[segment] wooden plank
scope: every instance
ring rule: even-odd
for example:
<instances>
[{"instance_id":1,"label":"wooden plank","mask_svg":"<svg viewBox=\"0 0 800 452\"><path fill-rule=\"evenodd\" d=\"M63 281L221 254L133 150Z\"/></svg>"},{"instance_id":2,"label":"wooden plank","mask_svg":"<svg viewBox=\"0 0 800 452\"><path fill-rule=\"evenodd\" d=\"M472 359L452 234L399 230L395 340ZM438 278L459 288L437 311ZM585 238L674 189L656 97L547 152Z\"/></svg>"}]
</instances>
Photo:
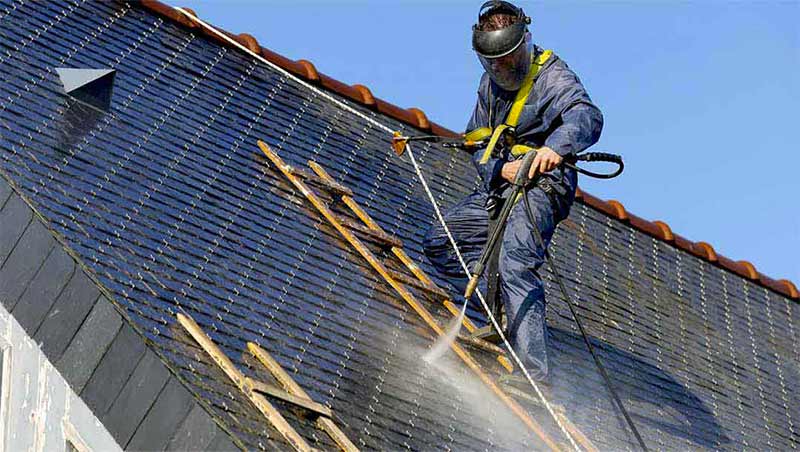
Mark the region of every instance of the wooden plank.
<instances>
[{"instance_id":1,"label":"wooden plank","mask_svg":"<svg viewBox=\"0 0 800 452\"><path fill-rule=\"evenodd\" d=\"M391 276L400 282L418 289L435 299L440 300L447 301L449 298L448 294L440 288L435 286L428 286L421 281L413 277L391 269L387 267L387 270Z\"/></svg>"},{"instance_id":2,"label":"wooden plank","mask_svg":"<svg viewBox=\"0 0 800 452\"><path fill-rule=\"evenodd\" d=\"M190 335L223 371L234 383L237 387L241 388L245 380L244 376L222 350L211 340L194 320L186 314L178 313L177 316L178 321Z\"/></svg>"},{"instance_id":3,"label":"wooden plank","mask_svg":"<svg viewBox=\"0 0 800 452\"><path fill-rule=\"evenodd\" d=\"M291 170L293 174L305 180L326 190L332 194L342 196L353 196L353 192L348 188L332 180L326 180L314 174L298 168L292 168Z\"/></svg>"},{"instance_id":4,"label":"wooden plank","mask_svg":"<svg viewBox=\"0 0 800 452\"><path fill-rule=\"evenodd\" d=\"M315 414L323 416L332 417L332 412L329 408L310 399L303 397L291 394L273 385L246 377L245 384L249 389L271 397L276 398L305 409Z\"/></svg>"},{"instance_id":5,"label":"wooden plank","mask_svg":"<svg viewBox=\"0 0 800 452\"><path fill-rule=\"evenodd\" d=\"M395 255L418 279L424 283L429 285L436 286L435 282L431 278L407 255L403 249L393 250ZM362 211L364 216L368 214Z\"/></svg>"},{"instance_id":6,"label":"wooden plank","mask_svg":"<svg viewBox=\"0 0 800 452\"><path fill-rule=\"evenodd\" d=\"M502 355L498 355L497 358L496 358L500 365L504 367L509 373L513 373L514 367L510 360L506 356Z\"/></svg>"},{"instance_id":7,"label":"wooden plank","mask_svg":"<svg viewBox=\"0 0 800 452\"><path fill-rule=\"evenodd\" d=\"M500 336L494 328L492 324L489 324L485 326L475 330L471 333L471 337L477 339L483 340L488 342L498 344L501 340Z\"/></svg>"},{"instance_id":8,"label":"wooden plank","mask_svg":"<svg viewBox=\"0 0 800 452\"><path fill-rule=\"evenodd\" d=\"M398 239L381 231L374 230L356 222L351 219L334 213L338 221L352 230L354 230L360 234L364 239L378 244L386 248L402 246L402 242Z\"/></svg>"},{"instance_id":9,"label":"wooden plank","mask_svg":"<svg viewBox=\"0 0 800 452\"><path fill-rule=\"evenodd\" d=\"M505 354L505 349L502 354L498 354L496 358L498 362L507 372L512 373L514 370L514 365ZM456 306L451 300L445 300L444 303L446 308L455 316L460 315L460 308ZM465 317L463 324L468 333L474 333L478 329L468 317ZM490 345L494 346L496 345L492 344ZM482 341L485 342L489 341Z\"/></svg>"},{"instance_id":10,"label":"wooden plank","mask_svg":"<svg viewBox=\"0 0 800 452\"><path fill-rule=\"evenodd\" d=\"M256 407L296 451L311 452L311 448L308 444L286 420L274 406L262 395L249 389L246 384L247 379L217 345L208 337L191 317L178 312L177 317L179 323L195 340L201 347L245 395L249 398Z\"/></svg>"},{"instance_id":11,"label":"wooden plank","mask_svg":"<svg viewBox=\"0 0 800 452\"><path fill-rule=\"evenodd\" d=\"M391 250L405 266L422 282L430 286L437 286L403 250L402 245ZM342 200L351 210L368 228L385 233L378 223L374 221L368 213L362 209L352 196L343 196ZM308 164L321 179L331 182L336 181L328 174L326 170L313 160L309 160Z\"/></svg>"},{"instance_id":12,"label":"wooden plank","mask_svg":"<svg viewBox=\"0 0 800 452\"><path fill-rule=\"evenodd\" d=\"M507 352L496 345L483 340L472 337L468 335L460 334L456 337L461 342L491 353L494 353L499 355L503 355Z\"/></svg>"},{"instance_id":13,"label":"wooden plank","mask_svg":"<svg viewBox=\"0 0 800 452\"><path fill-rule=\"evenodd\" d=\"M273 376L289 393L302 397L310 398L305 390L300 386L294 380L272 356L258 345L252 342L247 343L248 350Z\"/></svg>"},{"instance_id":14,"label":"wooden plank","mask_svg":"<svg viewBox=\"0 0 800 452\"><path fill-rule=\"evenodd\" d=\"M248 341L247 346L250 352L273 376L286 390L290 394L310 400L308 393L298 384L294 380L272 356L256 344ZM320 417L317 420L318 427L327 433L337 444L344 452L357 452L359 450L339 428L332 420L332 416Z\"/></svg>"},{"instance_id":15,"label":"wooden plank","mask_svg":"<svg viewBox=\"0 0 800 452\"><path fill-rule=\"evenodd\" d=\"M444 303L445 307L455 316L460 315L460 308L455 305L451 300L445 300ZM477 328L473 322L469 318L465 316L463 324L466 330L470 333L474 332Z\"/></svg>"},{"instance_id":16,"label":"wooden plank","mask_svg":"<svg viewBox=\"0 0 800 452\"><path fill-rule=\"evenodd\" d=\"M319 428L327 433L337 444L344 452L359 452L359 450L349 439L346 435L335 423L331 418L323 417L317 418L317 424Z\"/></svg>"},{"instance_id":17,"label":"wooden plank","mask_svg":"<svg viewBox=\"0 0 800 452\"><path fill-rule=\"evenodd\" d=\"M263 141L258 141L258 145L265 154L306 197L311 203L342 235L351 245L384 279L419 316L440 336L445 334L444 330L427 310L406 288L391 277L383 265L363 243L338 221L322 200L301 181L286 170L284 162ZM529 427L551 450L560 450L557 444L531 416L515 401L502 390L469 354L461 346L454 342L450 346L454 352L498 398L510 408L524 424Z\"/></svg>"},{"instance_id":18,"label":"wooden plank","mask_svg":"<svg viewBox=\"0 0 800 452\"><path fill-rule=\"evenodd\" d=\"M501 343L501 338L491 324L482 327L473 329L470 334L469 337L476 340L488 343L493 345ZM504 355L498 355L497 360L501 366L503 366L510 374L514 369L514 364Z\"/></svg>"},{"instance_id":19,"label":"wooden plank","mask_svg":"<svg viewBox=\"0 0 800 452\"><path fill-rule=\"evenodd\" d=\"M254 404L274 427L295 450L303 452L311 452L312 448L309 445L283 417L280 413L263 395L253 391L249 391L248 396Z\"/></svg>"},{"instance_id":20,"label":"wooden plank","mask_svg":"<svg viewBox=\"0 0 800 452\"><path fill-rule=\"evenodd\" d=\"M486 352L493 353L499 355L505 355L506 351L490 342L475 338L469 335L465 334L460 334L455 338L463 343L482 350Z\"/></svg>"}]
</instances>

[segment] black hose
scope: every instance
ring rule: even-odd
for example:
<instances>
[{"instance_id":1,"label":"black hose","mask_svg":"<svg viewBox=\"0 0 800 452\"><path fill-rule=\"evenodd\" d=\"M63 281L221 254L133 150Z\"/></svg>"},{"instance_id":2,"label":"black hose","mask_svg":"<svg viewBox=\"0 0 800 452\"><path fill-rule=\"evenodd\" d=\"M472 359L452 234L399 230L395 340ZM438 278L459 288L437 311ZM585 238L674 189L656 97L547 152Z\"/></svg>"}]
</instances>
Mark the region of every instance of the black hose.
<instances>
[{"instance_id":1,"label":"black hose","mask_svg":"<svg viewBox=\"0 0 800 452\"><path fill-rule=\"evenodd\" d=\"M621 157L615 154L595 152L587 152L564 160L561 165L575 170L578 172L594 178L603 179L610 179L616 177L624 171L624 164ZM598 161L614 163L617 165L617 169L613 172L609 173L598 173L576 166L577 161L596 162Z\"/></svg>"},{"instance_id":2,"label":"black hose","mask_svg":"<svg viewBox=\"0 0 800 452\"><path fill-rule=\"evenodd\" d=\"M584 341L608 389L641 447L643 451L647 452L648 450L639 432L613 385L611 379L595 351L594 347L591 343L569 295L565 285L548 250L544 247L544 242L538 229L527 195L529 190L526 186L523 193L523 204L525 211L534 233L534 237L538 244L544 251L548 266L551 270L568 306L571 313L578 327ZM619 172L622 170L621 158L619 162L620 167Z\"/></svg>"},{"instance_id":3,"label":"black hose","mask_svg":"<svg viewBox=\"0 0 800 452\"><path fill-rule=\"evenodd\" d=\"M562 279L549 252L545 247L527 196L530 187L535 186L538 174L529 180L528 173L537 152L533 151L525 155L512 183L513 189L498 217L498 224L492 234L473 272L473 278L470 282L465 296L468 300L471 293L470 286L473 290L477 285L477 281L490 254L493 247L497 245L501 228L500 224L506 221L510 214L518 194L522 193L524 199L523 204L527 217L531 224L537 244L543 249L548 266L552 271L585 343L614 401L621 411L627 423L643 451L647 452L648 450L639 432L612 383L611 379L590 341ZM609 179L617 176L623 171L624 165L621 157L617 155L604 153L593 152L578 155L562 161L561 165L566 166L591 177ZM611 173L598 173L580 168L575 164L579 161L593 162L598 161L614 163L619 167Z\"/></svg>"}]
</instances>

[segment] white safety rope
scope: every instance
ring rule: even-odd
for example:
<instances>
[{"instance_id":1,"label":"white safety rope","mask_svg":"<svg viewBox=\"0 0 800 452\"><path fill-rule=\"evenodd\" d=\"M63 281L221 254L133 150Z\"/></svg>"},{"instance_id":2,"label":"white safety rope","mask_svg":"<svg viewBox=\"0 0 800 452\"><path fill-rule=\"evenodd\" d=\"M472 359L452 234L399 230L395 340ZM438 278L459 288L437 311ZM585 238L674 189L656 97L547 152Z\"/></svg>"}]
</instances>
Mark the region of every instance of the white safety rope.
<instances>
[{"instance_id":1,"label":"white safety rope","mask_svg":"<svg viewBox=\"0 0 800 452\"><path fill-rule=\"evenodd\" d=\"M306 82L259 55L184 9L177 7L176 10L212 33L272 68L299 83L316 94L327 99L346 110L379 128L389 133L395 132L391 128L372 118L336 98L324 91ZM582 451L555 412L535 381L531 376L519 357L509 343L504 333L479 290L475 290L477 295L488 317L514 361L522 372L541 400L544 406L576 451ZM415 158L410 145L406 142L406 151L418 177L433 207L434 211L450 242L467 277L472 278L471 273L444 219L433 194Z\"/></svg>"}]
</instances>

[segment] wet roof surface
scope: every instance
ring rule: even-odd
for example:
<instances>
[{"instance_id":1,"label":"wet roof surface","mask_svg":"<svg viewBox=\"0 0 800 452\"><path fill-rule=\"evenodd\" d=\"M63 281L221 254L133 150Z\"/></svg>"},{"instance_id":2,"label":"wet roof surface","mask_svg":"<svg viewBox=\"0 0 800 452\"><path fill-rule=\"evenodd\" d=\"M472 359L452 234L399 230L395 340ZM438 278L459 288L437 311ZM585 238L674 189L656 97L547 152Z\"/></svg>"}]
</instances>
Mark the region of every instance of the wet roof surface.
<instances>
[{"instance_id":1,"label":"wet roof surface","mask_svg":"<svg viewBox=\"0 0 800 452\"><path fill-rule=\"evenodd\" d=\"M255 377L260 371L244 354L246 341L257 342L274 356L316 400L332 407L337 422L357 446L367 449L479 449L540 447L506 410L470 385L453 387L452 378L469 380L463 366L449 362L446 372L421 363L419 357L433 337L422 322L261 155L255 140L263 140L296 167L313 158L355 193L355 198L385 230L403 240L406 251L421 264L420 239L434 216L407 159L394 156L385 133L247 55L222 47L129 3L69 2L23 3L0 0L0 135L0 167L94 272L117 304L162 358L248 447L269 449L288 446L176 325L175 313L187 311L245 372ZM587 206L578 203L553 240L552 249L590 331L646 441L653 449L718 448L787 449L797 444L800 313L796 303L635 230ZM601 449L635 447L609 399L554 284L546 273L556 365L554 394L572 420ZM448 206L475 187L475 175L465 157L435 148L415 148L441 205ZM55 67L113 68L117 71L110 112L99 111L63 95ZM316 447L331 448L333 443L310 422L283 406L287 419ZM543 412L533 413L556 438L559 434ZM394 128L404 128L397 121L366 112ZM445 317L441 307L428 308Z\"/></svg>"}]
</instances>

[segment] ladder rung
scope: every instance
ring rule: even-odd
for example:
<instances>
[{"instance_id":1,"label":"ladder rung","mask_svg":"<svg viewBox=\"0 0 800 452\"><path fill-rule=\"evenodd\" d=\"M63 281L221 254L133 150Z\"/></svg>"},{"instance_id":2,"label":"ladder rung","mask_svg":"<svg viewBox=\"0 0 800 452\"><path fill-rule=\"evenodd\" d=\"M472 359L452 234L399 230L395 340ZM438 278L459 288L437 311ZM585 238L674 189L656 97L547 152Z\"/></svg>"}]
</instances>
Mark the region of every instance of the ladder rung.
<instances>
[{"instance_id":1,"label":"ladder rung","mask_svg":"<svg viewBox=\"0 0 800 452\"><path fill-rule=\"evenodd\" d=\"M348 188L332 180L326 180L312 173L299 168L291 167L291 173L296 176L322 188L333 194L344 196L353 196L353 192Z\"/></svg>"},{"instance_id":2,"label":"ladder rung","mask_svg":"<svg viewBox=\"0 0 800 452\"><path fill-rule=\"evenodd\" d=\"M249 377L245 377L242 373L224 353L188 314L177 313L177 320L189 334L256 407L295 450L306 452L312 450L304 438L292 427L275 407L262 395L250 389L247 384Z\"/></svg>"},{"instance_id":3,"label":"ladder rung","mask_svg":"<svg viewBox=\"0 0 800 452\"><path fill-rule=\"evenodd\" d=\"M506 351L494 344L482 339L474 337L470 334L459 334L457 339L466 344L473 346L482 350L501 355L505 355Z\"/></svg>"},{"instance_id":4,"label":"ladder rung","mask_svg":"<svg viewBox=\"0 0 800 452\"><path fill-rule=\"evenodd\" d=\"M482 327L477 329L469 335L469 337L480 340L495 344L499 343L501 340L499 334L495 330L491 324Z\"/></svg>"},{"instance_id":5,"label":"ladder rung","mask_svg":"<svg viewBox=\"0 0 800 452\"><path fill-rule=\"evenodd\" d=\"M422 282L417 278L395 270L388 268L386 269L393 278L403 283L423 291L428 294L434 297L442 300L449 299L447 292L436 286L430 286Z\"/></svg>"},{"instance_id":6,"label":"ladder rung","mask_svg":"<svg viewBox=\"0 0 800 452\"><path fill-rule=\"evenodd\" d=\"M273 385L247 377L246 380L246 385L254 391L276 398L305 409L318 415L332 418L332 411L328 407L309 399L291 394Z\"/></svg>"},{"instance_id":7,"label":"ladder rung","mask_svg":"<svg viewBox=\"0 0 800 452\"><path fill-rule=\"evenodd\" d=\"M383 232L371 229L348 218L337 214L336 219L349 229L358 232L362 237L386 247L402 247L402 242L396 238Z\"/></svg>"},{"instance_id":8,"label":"ladder rung","mask_svg":"<svg viewBox=\"0 0 800 452\"><path fill-rule=\"evenodd\" d=\"M258 345L252 342L248 342L247 347L250 352L272 375L290 394L306 399L310 399L308 393L298 384L291 377L272 356ZM345 434L334 422L331 417L319 416L316 421L317 425L331 437L344 452L358 452L359 450L348 438Z\"/></svg>"}]
</instances>

